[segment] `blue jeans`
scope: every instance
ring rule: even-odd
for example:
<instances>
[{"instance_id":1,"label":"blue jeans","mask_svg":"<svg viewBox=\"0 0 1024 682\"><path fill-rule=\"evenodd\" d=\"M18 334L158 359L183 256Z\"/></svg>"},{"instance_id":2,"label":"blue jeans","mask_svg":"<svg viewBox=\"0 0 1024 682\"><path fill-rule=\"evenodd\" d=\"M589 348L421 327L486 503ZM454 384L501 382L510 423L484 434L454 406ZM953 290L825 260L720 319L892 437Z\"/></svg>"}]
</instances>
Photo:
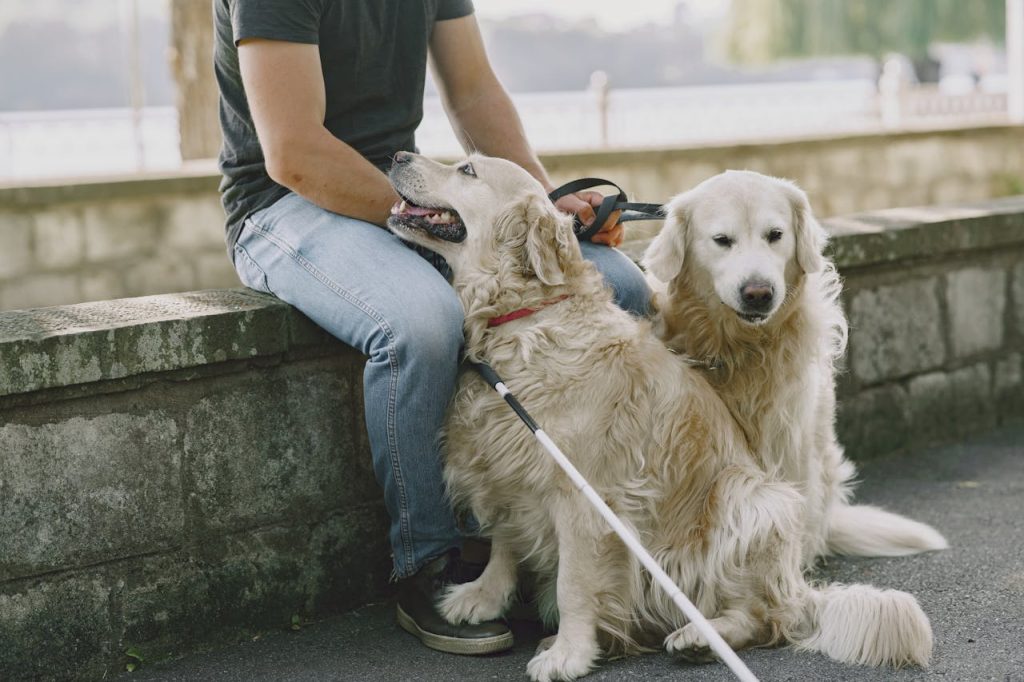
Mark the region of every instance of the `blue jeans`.
<instances>
[{"instance_id":1,"label":"blue jeans","mask_svg":"<svg viewBox=\"0 0 1024 682\"><path fill-rule=\"evenodd\" d=\"M461 547L461 537L443 487L442 466L437 436L456 382L463 338L461 305L444 274L447 265L432 254L419 252L379 226L331 213L292 193L249 217L234 248L235 267L245 286L272 294L289 303L340 340L368 356L364 371L365 417L377 480L383 489L391 524L389 535L397 578L409 577L428 561L451 548ZM596 264L614 290L619 305L638 315L646 315L650 293L640 270L618 250L584 242L583 254Z\"/></svg>"}]
</instances>

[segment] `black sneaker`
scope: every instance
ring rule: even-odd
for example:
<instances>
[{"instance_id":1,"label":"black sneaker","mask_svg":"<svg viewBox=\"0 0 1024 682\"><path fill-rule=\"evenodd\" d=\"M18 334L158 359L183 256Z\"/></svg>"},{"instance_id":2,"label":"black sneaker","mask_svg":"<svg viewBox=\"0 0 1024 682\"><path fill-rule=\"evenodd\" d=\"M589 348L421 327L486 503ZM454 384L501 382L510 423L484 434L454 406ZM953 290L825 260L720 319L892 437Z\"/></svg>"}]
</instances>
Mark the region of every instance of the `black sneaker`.
<instances>
[{"instance_id":1,"label":"black sneaker","mask_svg":"<svg viewBox=\"0 0 1024 682\"><path fill-rule=\"evenodd\" d=\"M513 645L513 636L507 625L499 621L490 621L474 625L466 624L452 625L438 612L436 605L447 585L466 582L469 576L476 572L462 562L455 555L445 554L429 562L415 575L400 581L397 609L397 619L400 626L430 648L450 653L469 655L489 654L510 649Z\"/></svg>"}]
</instances>

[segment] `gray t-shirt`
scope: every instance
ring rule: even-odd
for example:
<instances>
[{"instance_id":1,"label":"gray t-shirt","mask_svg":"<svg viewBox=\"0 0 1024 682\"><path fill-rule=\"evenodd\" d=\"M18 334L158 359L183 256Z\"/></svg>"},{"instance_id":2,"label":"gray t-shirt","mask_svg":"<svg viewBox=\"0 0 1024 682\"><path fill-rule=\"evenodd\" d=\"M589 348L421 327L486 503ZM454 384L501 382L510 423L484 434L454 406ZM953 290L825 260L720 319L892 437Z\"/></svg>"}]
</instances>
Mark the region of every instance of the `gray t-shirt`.
<instances>
[{"instance_id":1,"label":"gray t-shirt","mask_svg":"<svg viewBox=\"0 0 1024 682\"><path fill-rule=\"evenodd\" d=\"M220 117L224 140L220 155L222 201L227 215L227 241L230 254L246 216L279 200L288 190L269 178L239 72L237 45L242 39L261 38L318 45L326 91L325 127L384 171L396 151L415 149L414 132L422 118L422 104L428 45L434 22L465 16L473 12L472 0L215 0L215 72L220 90Z\"/></svg>"}]
</instances>

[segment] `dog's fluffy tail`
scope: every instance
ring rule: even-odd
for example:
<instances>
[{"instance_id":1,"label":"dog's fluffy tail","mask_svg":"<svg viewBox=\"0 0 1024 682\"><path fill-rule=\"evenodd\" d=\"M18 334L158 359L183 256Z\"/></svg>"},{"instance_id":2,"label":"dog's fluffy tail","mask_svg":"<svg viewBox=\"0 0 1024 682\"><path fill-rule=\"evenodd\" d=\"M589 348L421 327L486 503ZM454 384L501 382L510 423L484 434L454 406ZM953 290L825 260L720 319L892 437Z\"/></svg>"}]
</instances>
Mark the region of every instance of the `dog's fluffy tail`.
<instances>
[{"instance_id":1,"label":"dog's fluffy tail","mask_svg":"<svg viewBox=\"0 0 1024 682\"><path fill-rule=\"evenodd\" d=\"M944 536L930 526L881 509L873 506L837 504L830 509L827 545L829 553L856 556L900 556L949 548Z\"/></svg>"},{"instance_id":2,"label":"dog's fluffy tail","mask_svg":"<svg viewBox=\"0 0 1024 682\"><path fill-rule=\"evenodd\" d=\"M805 620L799 627L804 634L791 633L789 638L798 649L816 651L845 663L876 666L887 665L899 668L908 665L927 666L932 652L932 633L929 620L912 595L894 590L883 590L865 585L848 585L834 584L810 591L804 615Z\"/></svg>"}]
</instances>

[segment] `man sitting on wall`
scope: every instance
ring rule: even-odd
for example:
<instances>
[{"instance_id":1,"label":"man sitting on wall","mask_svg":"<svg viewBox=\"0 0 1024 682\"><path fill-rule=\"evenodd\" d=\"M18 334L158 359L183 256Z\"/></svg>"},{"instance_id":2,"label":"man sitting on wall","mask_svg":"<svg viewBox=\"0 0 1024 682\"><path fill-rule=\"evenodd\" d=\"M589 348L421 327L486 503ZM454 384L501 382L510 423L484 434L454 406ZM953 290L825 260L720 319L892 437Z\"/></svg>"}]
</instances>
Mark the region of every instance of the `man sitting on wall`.
<instances>
[{"instance_id":1,"label":"man sitting on wall","mask_svg":"<svg viewBox=\"0 0 1024 682\"><path fill-rule=\"evenodd\" d=\"M215 67L221 94L220 111L224 142L220 160L229 252L244 284L289 302L336 337L369 356L364 373L365 414L375 470L390 515L394 573L399 580L398 622L429 646L454 653L486 653L511 647L513 638L504 623L450 626L434 609L436 592L465 571L458 554L463 541L444 492L437 436L456 378L462 340L462 309L446 278L448 266L435 256L406 245L382 227L398 198L385 175L396 151L415 150L414 133L421 119L425 73L429 51L448 116L464 147L517 162L550 190L551 182L525 138L519 118L487 60L471 0L215 0ZM642 315L649 295L641 271L613 247L622 242L623 230L613 216L583 249L613 287L620 306ZM592 223L601 197L591 192L560 199L558 206Z\"/></svg>"}]
</instances>

